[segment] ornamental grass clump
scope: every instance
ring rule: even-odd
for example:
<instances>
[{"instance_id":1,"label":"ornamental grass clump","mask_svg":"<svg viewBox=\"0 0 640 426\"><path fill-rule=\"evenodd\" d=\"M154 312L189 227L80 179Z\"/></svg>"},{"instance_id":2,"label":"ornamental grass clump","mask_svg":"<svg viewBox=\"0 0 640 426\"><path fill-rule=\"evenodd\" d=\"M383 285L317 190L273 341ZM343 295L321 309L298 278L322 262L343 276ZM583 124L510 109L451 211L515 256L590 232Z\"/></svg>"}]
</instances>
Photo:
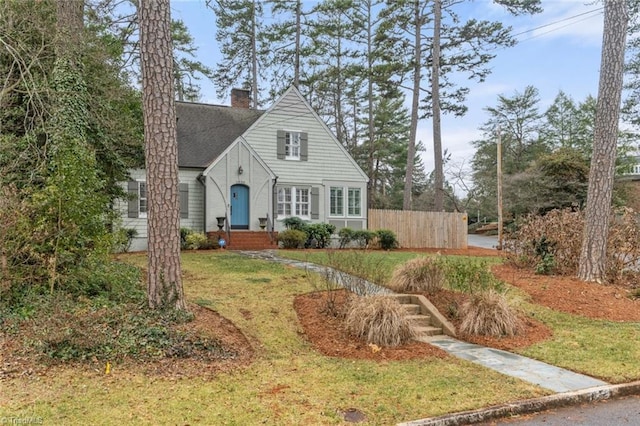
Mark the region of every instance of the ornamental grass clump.
<instances>
[{"instance_id":1,"label":"ornamental grass clump","mask_svg":"<svg viewBox=\"0 0 640 426\"><path fill-rule=\"evenodd\" d=\"M345 320L345 326L348 333L353 336L364 340L368 343L380 346L399 346L414 338L415 334L401 304L390 296L374 295L376 296L356 297L352 298L347 308Z\"/></svg>"},{"instance_id":2,"label":"ornamental grass clump","mask_svg":"<svg viewBox=\"0 0 640 426\"><path fill-rule=\"evenodd\" d=\"M440 262L435 257L418 257L408 261L396 268L389 283L388 287L394 291L402 293L417 292L426 292L432 294L443 288L446 281L445 272Z\"/></svg>"},{"instance_id":3,"label":"ornamental grass clump","mask_svg":"<svg viewBox=\"0 0 640 426\"><path fill-rule=\"evenodd\" d=\"M508 336L514 336L521 330L522 326L520 318L515 310L510 307L504 295L492 290L489 290L471 295L468 301L464 303L461 309L461 313L462 321L460 327L460 331L465 334L491 336L495 337Z\"/></svg>"}]
</instances>

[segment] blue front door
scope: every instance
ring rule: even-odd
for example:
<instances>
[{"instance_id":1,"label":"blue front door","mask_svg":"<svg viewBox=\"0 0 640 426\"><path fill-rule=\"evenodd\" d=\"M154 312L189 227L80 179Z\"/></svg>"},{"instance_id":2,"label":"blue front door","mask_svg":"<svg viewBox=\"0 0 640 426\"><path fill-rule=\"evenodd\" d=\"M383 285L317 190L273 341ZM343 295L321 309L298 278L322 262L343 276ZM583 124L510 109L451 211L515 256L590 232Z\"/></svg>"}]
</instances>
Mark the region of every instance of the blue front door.
<instances>
[{"instance_id":1,"label":"blue front door","mask_svg":"<svg viewBox=\"0 0 640 426\"><path fill-rule=\"evenodd\" d=\"M233 185L231 188L231 209L230 214L231 218L230 223L232 229L249 229L249 188L244 185Z\"/></svg>"}]
</instances>

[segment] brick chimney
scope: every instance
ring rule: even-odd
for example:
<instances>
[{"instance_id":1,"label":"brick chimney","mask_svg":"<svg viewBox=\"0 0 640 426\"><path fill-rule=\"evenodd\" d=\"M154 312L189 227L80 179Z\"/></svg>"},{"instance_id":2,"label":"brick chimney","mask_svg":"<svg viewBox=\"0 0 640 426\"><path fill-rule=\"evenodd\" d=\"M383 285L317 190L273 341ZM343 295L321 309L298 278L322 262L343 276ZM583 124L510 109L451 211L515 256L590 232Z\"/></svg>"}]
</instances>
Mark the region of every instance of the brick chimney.
<instances>
[{"instance_id":1,"label":"brick chimney","mask_svg":"<svg viewBox=\"0 0 640 426\"><path fill-rule=\"evenodd\" d=\"M231 91L231 106L238 108L246 108L246 109L250 108L250 90L244 89L233 88Z\"/></svg>"}]
</instances>

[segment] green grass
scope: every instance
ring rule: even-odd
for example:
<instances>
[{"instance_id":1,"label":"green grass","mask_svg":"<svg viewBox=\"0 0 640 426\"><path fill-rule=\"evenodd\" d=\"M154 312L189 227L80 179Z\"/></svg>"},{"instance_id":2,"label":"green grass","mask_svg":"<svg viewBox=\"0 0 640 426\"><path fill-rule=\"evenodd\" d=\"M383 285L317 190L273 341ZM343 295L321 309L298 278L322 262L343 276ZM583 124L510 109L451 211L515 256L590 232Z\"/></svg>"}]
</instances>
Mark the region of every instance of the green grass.
<instances>
[{"instance_id":1,"label":"green grass","mask_svg":"<svg viewBox=\"0 0 640 426\"><path fill-rule=\"evenodd\" d=\"M506 285L508 295L512 302L551 328L553 332L551 339L519 351L521 354L574 371L596 377L611 383L621 383L640 379L640 341L640 323L622 323L588 319L584 317L559 312L529 303L528 296L518 289ZM366 255L373 259L380 258L388 271L388 278L394 266L421 254L405 252L382 253L374 251ZM307 251L280 251L279 255L319 263L328 263L326 252ZM501 258L495 257L473 258L457 256L448 256L446 261L463 263L476 262L484 262L490 264L501 262Z\"/></svg>"},{"instance_id":2,"label":"green grass","mask_svg":"<svg viewBox=\"0 0 640 426\"><path fill-rule=\"evenodd\" d=\"M312 290L304 271L264 261L248 259L228 252L187 252L183 257L185 291L189 300L210 307L235 323L251 340L257 352L255 361L247 367L210 378L180 379L149 376L114 365L111 375L69 367L55 368L40 377L25 376L4 380L0 394L0 417L41 417L45 424L225 424L234 425L275 424L344 424L340 411L355 407L367 416L369 424L387 424L538 396L549 392L520 381L455 358L397 362L358 361L326 357L314 351L303 337L292 305L294 296ZM127 260L142 266L146 262L143 255L130 255ZM243 310L251 310L252 316L241 315Z\"/></svg>"},{"instance_id":3,"label":"green grass","mask_svg":"<svg viewBox=\"0 0 640 426\"><path fill-rule=\"evenodd\" d=\"M621 383L640 379L640 323L621 323L591 319L563 313L540 307L531 307L529 312L534 312L537 319L542 321L553 330L553 338L521 351L522 354L554 365L600 378L610 383Z\"/></svg>"}]
</instances>

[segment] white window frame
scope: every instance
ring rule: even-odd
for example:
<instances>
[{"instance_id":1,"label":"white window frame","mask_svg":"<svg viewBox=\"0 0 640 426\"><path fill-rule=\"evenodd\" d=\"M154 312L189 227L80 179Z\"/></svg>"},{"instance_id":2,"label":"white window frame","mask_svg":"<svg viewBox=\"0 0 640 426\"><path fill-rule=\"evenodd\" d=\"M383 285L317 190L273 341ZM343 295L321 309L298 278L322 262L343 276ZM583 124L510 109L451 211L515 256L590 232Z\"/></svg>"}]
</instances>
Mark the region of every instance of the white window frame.
<instances>
[{"instance_id":1,"label":"white window frame","mask_svg":"<svg viewBox=\"0 0 640 426\"><path fill-rule=\"evenodd\" d=\"M336 217L344 217L344 187L340 186L330 186L329 203L330 203L329 210L329 216ZM334 195L334 191L337 193ZM334 201L337 203L334 205Z\"/></svg>"},{"instance_id":2,"label":"white window frame","mask_svg":"<svg viewBox=\"0 0 640 426\"><path fill-rule=\"evenodd\" d=\"M363 195L364 191L361 187L352 187L348 186L332 185L329 190L329 217L345 217L362 218ZM340 192L340 195L334 195L334 192ZM357 193L357 198L352 196ZM340 205L334 204L335 203L340 203Z\"/></svg>"},{"instance_id":3,"label":"white window frame","mask_svg":"<svg viewBox=\"0 0 640 426\"><path fill-rule=\"evenodd\" d=\"M148 210L148 188L145 180L137 181L138 185L138 196L137 200L138 204L138 218L147 218ZM142 188L144 185L144 192L145 196L142 198ZM144 201L144 210L143 207L143 199Z\"/></svg>"},{"instance_id":4,"label":"white window frame","mask_svg":"<svg viewBox=\"0 0 640 426\"><path fill-rule=\"evenodd\" d=\"M301 132L297 131L285 131L285 159L290 160L295 160L299 161L301 157L300 158L301 146Z\"/></svg>"},{"instance_id":5,"label":"white window frame","mask_svg":"<svg viewBox=\"0 0 640 426\"><path fill-rule=\"evenodd\" d=\"M362 217L362 189L358 187L349 187L346 192L347 192L347 217ZM355 193L356 191L358 195L357 198L352 198L352 193ZM352 204L352 200L357 201L357 204ZM357 213L353 212L357 209Z\"/></svg>"},{"instance_id":6,"label":"white window frame","mask_svg":"<svg viewBox=\"0 0 640 426\"><path fill-rule=\"evenodd\" d=\"M311 188L304 186L300 187L292 186L279 186L277 190L277 214L278 219L282 219L294 216L299 217L302 219L310 220L311 214Z\"/></svg>"}]
</instances>

